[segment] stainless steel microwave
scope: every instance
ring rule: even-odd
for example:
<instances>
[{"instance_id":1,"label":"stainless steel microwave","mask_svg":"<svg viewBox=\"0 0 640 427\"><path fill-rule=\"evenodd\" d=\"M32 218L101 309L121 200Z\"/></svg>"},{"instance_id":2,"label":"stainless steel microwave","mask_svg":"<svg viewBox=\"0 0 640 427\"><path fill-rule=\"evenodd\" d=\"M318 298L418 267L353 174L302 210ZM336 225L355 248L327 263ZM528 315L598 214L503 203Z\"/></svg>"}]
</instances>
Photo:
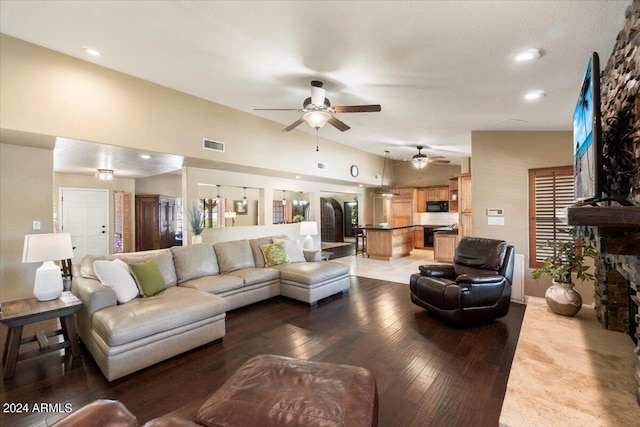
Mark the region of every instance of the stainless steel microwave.
<instances>
[{"instance_id":1,"label":"stainless steel microwave","mask_svg":"<svg viewBox=\"0 0 640 427\"><path fill-rule=\"evenodd\" d=\"M429 212L448 212L449 208L448 205L448 201L427 201L426 204L426 211Z\"/></svg>"}]
</instances>

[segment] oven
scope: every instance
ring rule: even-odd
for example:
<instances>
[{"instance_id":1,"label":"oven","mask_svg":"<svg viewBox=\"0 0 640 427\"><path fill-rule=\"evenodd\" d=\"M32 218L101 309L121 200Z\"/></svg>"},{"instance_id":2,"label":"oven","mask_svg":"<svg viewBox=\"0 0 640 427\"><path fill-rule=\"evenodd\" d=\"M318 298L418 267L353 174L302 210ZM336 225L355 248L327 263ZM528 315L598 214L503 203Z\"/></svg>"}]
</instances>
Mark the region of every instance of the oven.
<instances>
[{"instance_id":1,"label":"oven","mask_svg":"<svg viewBox=\"0 0 640 427\"><path fill-rule=\"evenodd\" d=\"M424 230L424 247L433 248L434 246L434 232L435 228L438 228L442 226L423 226Z\"/></svg>"}]
</instances>

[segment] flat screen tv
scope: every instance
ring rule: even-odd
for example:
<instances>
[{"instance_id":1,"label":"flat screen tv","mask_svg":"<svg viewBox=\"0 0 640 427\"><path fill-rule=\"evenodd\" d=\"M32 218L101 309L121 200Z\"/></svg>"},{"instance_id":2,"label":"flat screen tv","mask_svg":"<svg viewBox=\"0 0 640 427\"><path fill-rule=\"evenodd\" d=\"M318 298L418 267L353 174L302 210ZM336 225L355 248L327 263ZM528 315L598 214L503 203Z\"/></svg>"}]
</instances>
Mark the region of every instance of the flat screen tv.
<instances>
[{"instance_id":1,"label":"flat screen tv","mask_svg":"<svg viewBox=\"0 0 640 427\"><path fill-rule=\"evenodd\" d=\"M601 179L600 175L602 151L601 136L600 87L600 68L598 54L594 52L589 61L573 116L574 178L574 194L576 201L588 202L596 201L602 197Z\"/></svg>"}]
</instances>

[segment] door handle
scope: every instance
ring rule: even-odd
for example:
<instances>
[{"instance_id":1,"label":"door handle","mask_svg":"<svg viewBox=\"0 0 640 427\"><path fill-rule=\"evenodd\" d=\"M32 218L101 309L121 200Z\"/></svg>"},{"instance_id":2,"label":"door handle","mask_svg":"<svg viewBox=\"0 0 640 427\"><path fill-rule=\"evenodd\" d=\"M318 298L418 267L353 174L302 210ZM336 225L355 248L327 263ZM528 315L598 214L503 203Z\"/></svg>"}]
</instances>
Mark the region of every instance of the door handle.
<instances>
[{"instance_id":1,"label":"door handle","mask_svg":"<svg viewBox=\"0 0 640 427\"><path fill-rule=\"evenodd\" d=\"M100 233L104 234L107 232L104 230Z\"/></svg>"}]
</instances>

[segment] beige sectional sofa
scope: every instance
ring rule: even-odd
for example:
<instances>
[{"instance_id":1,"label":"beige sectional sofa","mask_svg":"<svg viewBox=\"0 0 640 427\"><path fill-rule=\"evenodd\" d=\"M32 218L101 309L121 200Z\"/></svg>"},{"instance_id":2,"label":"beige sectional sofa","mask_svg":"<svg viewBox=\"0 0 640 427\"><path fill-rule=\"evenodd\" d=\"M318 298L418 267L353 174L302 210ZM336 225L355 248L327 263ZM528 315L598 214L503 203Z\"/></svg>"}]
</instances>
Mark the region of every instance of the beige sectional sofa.
<instances>
[{"instance_id":1,"label":"beige sectional sofa","mask_svg":"<svg viewBox=\"0 0 640 427\"><path fill-rule=\"evenodd\" d=\"M79 335L105 376L110 381L207 343L224 338L226 311L279 295L283 295L313 305L322 298L349 290L350 282L349 268L343 264L320 260L319 251L303 251L293 242L286 242L288 262L266 268L262 247L273 243L274 238L287 240L286 235L253 239L176 247L170 249L99 256L86 256L76 268L71 290L85 305L76 315ZM158 266L166 288L151 297L139 296L125 303L119 303L115 290L99 281L94 268L95 261L119 259L130 265L137 264L153 259Z\"/></svg>"}]
</instances>

